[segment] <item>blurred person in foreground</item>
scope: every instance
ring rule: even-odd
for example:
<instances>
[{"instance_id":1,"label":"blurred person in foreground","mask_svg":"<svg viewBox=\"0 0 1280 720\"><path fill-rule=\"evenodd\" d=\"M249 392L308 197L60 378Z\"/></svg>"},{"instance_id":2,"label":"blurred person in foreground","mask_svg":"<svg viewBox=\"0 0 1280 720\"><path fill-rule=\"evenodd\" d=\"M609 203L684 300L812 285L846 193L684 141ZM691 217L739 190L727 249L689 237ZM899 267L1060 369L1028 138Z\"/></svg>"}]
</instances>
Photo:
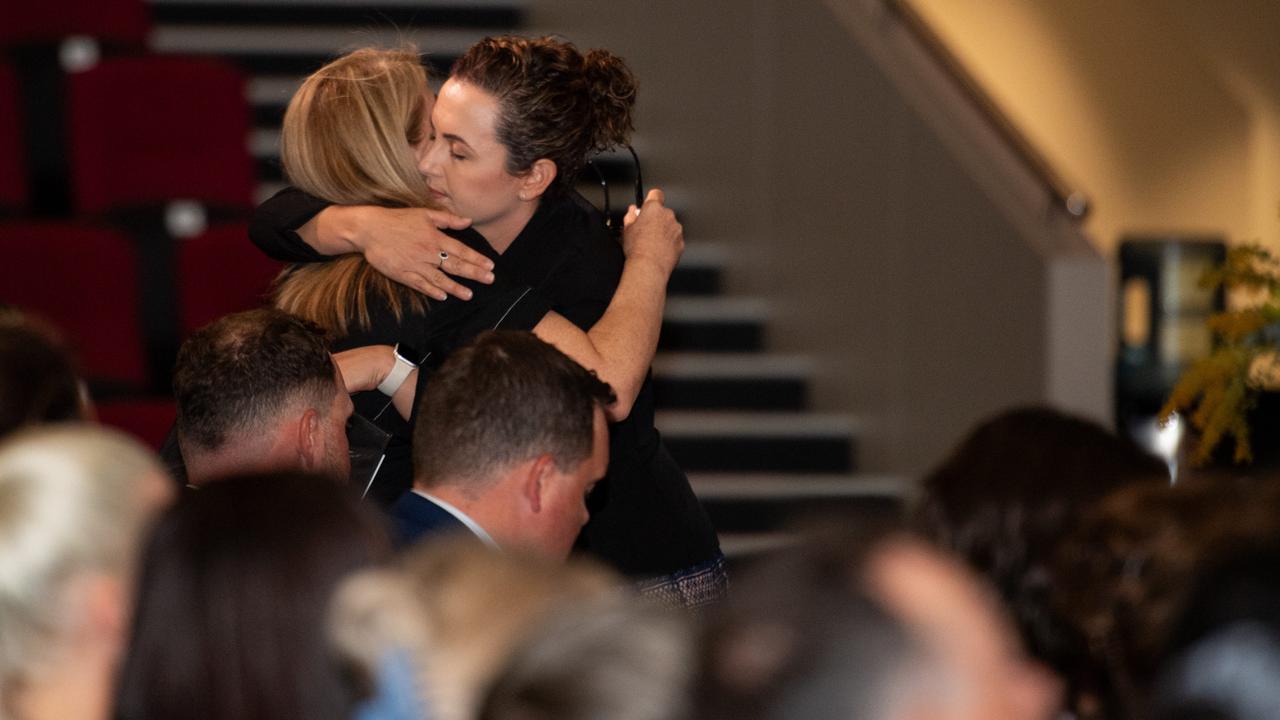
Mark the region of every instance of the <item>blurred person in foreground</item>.
<instances>
[{"instance_id":1,"label":"blurred person in foreground","mask_svg":"<svg viewBox=\"0 0 1280 720\"><path fill-rule=\"evenodd\" d=\"M1115 492L1096 507L1058 545L1053 574L1057 580L1050 597L1056 612L1085 638L1090 652L1069 678L1076 691L1073 706L1079 718L1121 720L1145 717L1153 683L1177 631L1177 618L1196 585L1196 578L1218 558L1241 547L1257 547L1280 539L1280 489L1273 483L1218 479L1214 482L1192 482L1173 486L1133 486Z\"/></svg>"},{"instance_id":2,"label":"blurred person in foreground","mask_svg":"<svg viewBox=\"0 0 1280 720\"><path fill-rule=\"evenodd\" d=\"M987 589L964 568L919 541L895 534L860 539L841 533L813 535L805 545L766 562L737 584L733 601L710 621L699 688L699 718L710 720L746 719L881 720L1048 720L1057 711L1057 686L1049 674L1024 657L1012 627Z\"/></svg>"},{"instance_id":3,"label":"blurred person in foreground","mask_svg":"<svg viewBox=\"0 0 1280 720\"><path fill-rule=\"evenodd\" d=\"M512 552L498 552L463 535L419 544L406 552L389 568L367 570L347 580L336 595L330 617L330 632L337 653L351 669L363 696L375 703L391 686L400 688L400 707L410 706L409 714L441 720L473 720L489 688L519 648L559 611L570 613L590 603L609 603L625 596L618 577L602 567L579 561L564 562ZM406 717L371 713L357 717ZM413 682L391 682L408 675Z\"/></svg>"},{"instance_id":4,"label":"blurred person in foreground","mask_svg":"<svg viewBox=\"0 0 1280 720\"><path fill-rule=\"evenodd\" d=\"M1153 692L1149 717L1159 720L1267 720L1280 717L1280 603L1280 549L1274 536L1265 544L1239 546L1216 557L1198 576L1171 634Z\"/></svg>"},{"instance_id":5,"label":"blurred person in foreground","mask_svg":"<svg viewBox=\"0 0 1280 720\"><path fill-rule=\"evenodd\" d=\"M976 427L945 461L924 478L922 495L913 513L913 526L929 541L955 554L991 583L1014 619L1028 652L1067 678L1088 658L1087 640L1054 608L1050 595L1061 584L1052 573L1055 550L1086 513L1111 491L1131 485L1168 486L1168 466L1127 440L1122 439L1095 423L1045 408L1021 408L1004 412Z\"/></svg>"},{"instance_id":6,"label":"blurred person in foreground","mask_svg":"<svg viewBox=\"0 0 1280 720\"><path fill-rule=\"evenodd\" d=\"M120 687L118 716L126 720L347 720L354 702L325 640L325 616L333 591L346 575L388 557L391 545L376 515L343 487L300 473L230 476L186 494L160 519L144 551L135 625Z\"/></svg>"},{"instance_id":7,"label":"blurred person in foreground","mask_svg":"<svg viewBox=\"0 0 1280 720\"><path fill-rule=\"evenodd\" d=\"M110 717L111 699L134 608L133 587L138 554L147 524L172 497L171 485L155 455L117 431L83 425L66 425L18 432L0 446L0 609L0 716L16 720L103 720Z\"/></svg>"},{"instance_id":8,"label":"blurred person in foreground","mask_svg":"<svg viewBox=\"0 0 1280 720\"><path fill-rule=\"evenodd\" d=\"M323 334L312 324L277 309L258 309L226 316L195 332L182 346L176 360L173 385L177 404L176 437L188 482L198 485L226 474L293 469L346 480L350 472L346 424L353 411L350 393L377 388L397 364L392 346L368 346L330 356ZM398 410L407 416L412 400L417 370L402 378L391 400Z\"/></svg>"},{"instance_id":9,"label":"blurred person in foreground","mask_svg":"<svg viewBox=\"0 0 1280 720\"><path fill-rule=\"evenodd\" d=\"M0 308L0 438L24 427L47 423L89 419L92 413L87 389L64 342L51 326L17 311Z\"/></svg>"},{"instance_id":10,"label":"blurred person in foreground","mask_svg":"<svg viewBox=\"0 0 1280 720\"><path fill-rule=\"evenodd\" d=\"M526 332L498 331L484 333L452 354L430 378L418 410L414 436L414 485L391 508L406 542L453 532L468 534L494 548L525 552L561 560L567 557L589 516L585 498L605 473L610 455L604 408L614 400L610 386L551 345Z\"/></svg>"},{"instance_id":11,"label":"blurred person in foreground","mask_svg":"<svg viewBox=\"0 0 1280 720\"><path fill-rule=\"evenodd\" d=\"M688 716L693 666L694 645L690 616L634 598L617 596L558 607L514 651L488 690L478 715L479 720L681 720Z\"/></svg>"}]
</instances>

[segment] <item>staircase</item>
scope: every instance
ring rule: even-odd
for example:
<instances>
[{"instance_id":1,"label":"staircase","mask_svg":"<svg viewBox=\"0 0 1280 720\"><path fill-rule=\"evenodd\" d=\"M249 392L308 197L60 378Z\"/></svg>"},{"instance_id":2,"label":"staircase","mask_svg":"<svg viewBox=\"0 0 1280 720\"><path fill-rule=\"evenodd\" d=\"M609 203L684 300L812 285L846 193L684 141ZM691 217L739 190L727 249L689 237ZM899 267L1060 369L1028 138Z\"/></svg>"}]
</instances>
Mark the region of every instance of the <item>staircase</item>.
<instances>
[{"instance_id":1,"label":"staircase","mask_svg":"<svg viewBox=\"0 0 1280 720\"><path fill-rule=\"evenodd\" d=\"M858 518L897 513L908 487L901 478L860 474L857 462L858 417L809 412L809 387L814 368L808 357L772 355L767 351L768 300L724 294L725 277L732 262L732 248L691 239L680 266L673 276L654 377L659 412L657 422L674 456L682 464L721 534L725 552L734 563L788 543L787 526L808 513L842 511ZM275 192L282 183L278 155L279 124L286 104L301 77L341 51L363 45L414 42L441 76L467 46L486 35L519 30L526 13L521 2L384 0L362 4L322 0L151 0L155 27L150 44L155 51L219 55L238 64L249 78L248 93L256 126L249 144L258 163L260 200ZM629 177L630 159L611 155L597 164L608 181ZM628 187L621 181L613 189L615 210L631 201ZM680 208L682 218L697 208ZM645 178L661 186L663 178Z\"/></svg>"}]
</instances>

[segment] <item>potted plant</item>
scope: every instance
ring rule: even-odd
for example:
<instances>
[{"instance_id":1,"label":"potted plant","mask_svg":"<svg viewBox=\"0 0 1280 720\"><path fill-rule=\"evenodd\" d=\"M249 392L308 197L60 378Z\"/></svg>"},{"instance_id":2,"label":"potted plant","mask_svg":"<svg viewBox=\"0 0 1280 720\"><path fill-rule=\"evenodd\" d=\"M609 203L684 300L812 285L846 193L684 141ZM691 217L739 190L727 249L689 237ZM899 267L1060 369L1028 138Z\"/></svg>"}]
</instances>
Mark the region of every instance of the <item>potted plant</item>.
<instances>
[{"instance_id":1,"label":"potted plant","mask_svg":"<svg viewBox=\"0 0 1280 720\"><path fill-rule=\"evenodd\" d=\"M1251 244L1229 248L1224 264L1205 273L1200 285L1208 289L1224 288L1234 296L1245 298L1240 308L1211 315L1207 322L1214 341L1212 351L1206 356L1193 362L1180 377L1160 413L1161 422L1166 422L1175 413L1182 415L1198 432L1199 438L1190 458L1192 465L1201 466L1216 457L1214 451L1230 436L1235 442L1231 458L1236 465L1252 462L1254 458L1252 435L1260 426L1256 410L1269 389L1280 387L1280 258L1260 245Z\"/></svg>"}]
</instances>

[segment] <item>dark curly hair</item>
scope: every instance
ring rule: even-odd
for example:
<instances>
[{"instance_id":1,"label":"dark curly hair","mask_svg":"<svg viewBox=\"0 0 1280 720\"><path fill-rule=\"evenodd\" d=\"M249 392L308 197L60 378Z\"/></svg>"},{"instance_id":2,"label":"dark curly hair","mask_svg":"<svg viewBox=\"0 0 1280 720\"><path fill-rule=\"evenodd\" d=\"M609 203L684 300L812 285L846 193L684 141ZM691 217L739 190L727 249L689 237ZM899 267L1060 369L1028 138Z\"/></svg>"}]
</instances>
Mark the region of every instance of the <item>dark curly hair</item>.
<instances>
[{"instance_id":1,"label":"dark curly hair","mask_svg":"<svg viewBox=\"0 0 1280 720\"><path fill-rule=\"evenodd\" d=\"M453 66L451 77L485 90L499 100L500 110L496 136L508 151L507 170L513 174L526 172L537 159L548 158L557 165L557 178L548 191L562 191L570 187L591 154L627 143L633 128L632 112L637 94L637 82L623 59L605 50L593 49L582 55L572 44L551 37L527 38L516 36L487 37L471 47Z\"/></svg>"}]
</instances>

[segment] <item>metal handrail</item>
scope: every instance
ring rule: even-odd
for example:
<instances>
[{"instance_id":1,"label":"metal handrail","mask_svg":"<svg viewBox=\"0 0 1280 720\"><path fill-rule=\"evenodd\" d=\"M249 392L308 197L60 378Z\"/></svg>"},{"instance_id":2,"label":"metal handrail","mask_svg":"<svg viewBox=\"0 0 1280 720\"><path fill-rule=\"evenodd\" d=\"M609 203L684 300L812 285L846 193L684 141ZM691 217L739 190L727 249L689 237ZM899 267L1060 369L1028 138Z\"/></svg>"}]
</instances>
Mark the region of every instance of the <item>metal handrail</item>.
<instances>
[{"instance_id":1,"label":"metal handrail","mask_svg":"<svg viewBox=\"0 0 1280 720\"><path fill-rule=\"evenodd\" d=\"M1070 217L1078 221L1086 217L1091 207L1089 196L1066 181L999 107L918 12L905 0L884 0L885 7L896 16L927 52L950 77L965 96L984 117L995 131L1035 176L1059 207Z\"/></svg>"}]
</instances>

